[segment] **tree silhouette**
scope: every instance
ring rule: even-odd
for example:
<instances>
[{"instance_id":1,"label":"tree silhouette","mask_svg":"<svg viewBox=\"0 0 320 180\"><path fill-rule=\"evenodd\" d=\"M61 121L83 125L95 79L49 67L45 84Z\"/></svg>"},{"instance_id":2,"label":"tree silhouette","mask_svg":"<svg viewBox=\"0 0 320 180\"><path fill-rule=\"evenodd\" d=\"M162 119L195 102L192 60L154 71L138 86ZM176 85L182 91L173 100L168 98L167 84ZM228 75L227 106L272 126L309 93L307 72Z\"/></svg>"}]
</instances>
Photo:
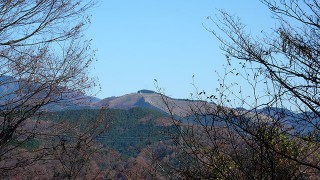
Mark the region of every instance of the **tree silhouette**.
<instances>
[{"instance_id":1,"label":"tree silhouette","mask_svg":"<svg viewBox=\"0 0 320 180\"><path fill-rule=\"evenodd\" d=\"M94 52L90 48L90 41L84 39L82 33L90 21L86 11L95 4L93 1L54 0L32 1L21 1L9 0L0 2L0 174L3 175L10 170L27 165L41 158L45 153L41 150L26 156L24 151L21 148L25 143L38 135L40 124L36 117L41 115L40 111L46 111L50 104L70 100L81 97L83 93L94 85L93 79L88 76L88 68L94 58Z\"/></svg>"},{"instance_id":2,"label":"tree silhouette","mask_svg":"<svg viewBox=\"0 0 320 180\"><path fill-rule=\"evenodd\" d=\"M180 121L172 113L172 117L180 133L180 140L177 144L180 150L180 164L171 167L181 176L187 178L259 179L314 179L320 175L319 142L320 113L319 78L320 62L319 58L320 52L319 30L320 8L318 1L308 1L284 0L278 1L260 0L271 11L279 26L270 33L262 32L260 38L246 32L245 25L240 22L239 18L232 16L227 12L221 11L217 19L207 17L215 26L214 31L206 27L221 43L221 49L226 55L229 64L225 67L225 74L219 75L220 86L217 90L217 94L207 96L202 92L197 91L195 99L205 100L203 104L189 109L191 115ZM230 78L242 78L242 83L235 82L227 83ZM167 103L169 110L177 108ZM235 63L239 63L241 67L235 66ZM246 96L243 90L249 91ZM247 87L242 86L246 81Z\"/></svg>"}]
</instances>

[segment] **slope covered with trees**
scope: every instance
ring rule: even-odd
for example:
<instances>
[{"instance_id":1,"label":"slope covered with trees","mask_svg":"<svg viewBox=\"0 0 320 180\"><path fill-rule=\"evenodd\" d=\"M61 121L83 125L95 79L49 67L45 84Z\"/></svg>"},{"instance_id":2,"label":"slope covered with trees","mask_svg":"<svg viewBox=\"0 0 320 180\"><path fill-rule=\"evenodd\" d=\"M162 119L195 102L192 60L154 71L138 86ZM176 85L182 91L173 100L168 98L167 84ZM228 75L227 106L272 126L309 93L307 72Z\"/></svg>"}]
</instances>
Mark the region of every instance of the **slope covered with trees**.
<instances>
[{"instance_id":1,"label":"slope covered with trees","mask_svg":"<svg viewBox=\"0 0 320 180\"><path fill-rule=\"evenodd\" d=\"M156 110L143 108L133 108L127 110L115 109L101 110L93 109L71 110L51 112L45 113L40 116L29 120L28 124L38 123L37 134L33 139L27 141L16 148L17 151L24 151L23 156L30 156L32 153L41 151L44 155L36 161L25 166L21 167L17 167L9 171L3 171L2 178L55 178L70 179L84 177L91 179L94 178L112 178L118 176L129 178L138 177L165 177L165 171L156 172L160 170L158 166L153 166L159 160L174 154L172 138L176 131L168 115ZM20 142L11 142L12 146ZM141 171L139 175L134 171Z\"/></svg>"}]
</instances>

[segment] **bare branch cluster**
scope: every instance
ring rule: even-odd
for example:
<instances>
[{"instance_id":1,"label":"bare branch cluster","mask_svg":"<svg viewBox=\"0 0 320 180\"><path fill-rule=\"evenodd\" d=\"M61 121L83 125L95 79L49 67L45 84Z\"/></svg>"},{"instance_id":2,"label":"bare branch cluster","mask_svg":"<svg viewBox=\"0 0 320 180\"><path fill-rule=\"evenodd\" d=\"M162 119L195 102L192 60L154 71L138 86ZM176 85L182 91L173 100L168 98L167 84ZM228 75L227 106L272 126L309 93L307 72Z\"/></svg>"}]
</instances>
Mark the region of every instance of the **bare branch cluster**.
<instances>
[{"instance_id":1,"label":"bare branch cluster","mask_svg":"<svg viewBox=\"0 0 320 180\"><path fill-rule=\"evenodd\" d=\"M239 19L224 11L220 11L220 16L216 19L208 17L215 26L212 30L206 27L221 43L221 49L225 52L228 63L225 75L219 76L220 87L217 91L217 95L206 95L202 92L196 94L212 102L207 108L200 107L191 109L192 115L182 122L175 125L179 131L180 139L177 143L181 154L180 166L172 166L182 177L191 178L238 179L312 179L320 176L319 142L320 112L319 74L320 68L320 27L319 23L320 5L317 0L312 1L282 0L277 1L260 0L272 12L274 19L278 21L278 27L273 29L271 33L262 32L259 38L247 32L246 27ZM226 78L232 77L239 76L248 83L247 87L237 83L227 84ZM241 69L237 69L232 65L235 61L242 65ZM243 96L243 90L249 91L250 96ZM180 121L173 114L174 123ZM234 92L238 87L240 92ZM216 105L213 109L211 104ZM173 108L167 104L169 109ZM228 70L229 66L233 70Z\"/></svg>"},{"instance_id":2,"label":"bare branch cluster","mask_svg":"<svg viewBox=\"0 0 320 180\"><path fill-rule=\"evenodd\" d=\"M90 21L86 11L94 5L95 1L53 0L32 1L16 0L0 1L0 164L1 174L9 170L27 165L48 155L47 146L36 152L25 152L20 148L24 143L33 139L39 134L39 128L45 128L38 124L37 116L41 116L41 111L46 111L50 104L70 100L81 97L87 90L95 85L93 79L88 76L88 69L91 63L94 59L94 52L90 47L90 41L84 39L83 32ZM10 161L7 160L11 157Z\"/></svg>"}]
</instances>

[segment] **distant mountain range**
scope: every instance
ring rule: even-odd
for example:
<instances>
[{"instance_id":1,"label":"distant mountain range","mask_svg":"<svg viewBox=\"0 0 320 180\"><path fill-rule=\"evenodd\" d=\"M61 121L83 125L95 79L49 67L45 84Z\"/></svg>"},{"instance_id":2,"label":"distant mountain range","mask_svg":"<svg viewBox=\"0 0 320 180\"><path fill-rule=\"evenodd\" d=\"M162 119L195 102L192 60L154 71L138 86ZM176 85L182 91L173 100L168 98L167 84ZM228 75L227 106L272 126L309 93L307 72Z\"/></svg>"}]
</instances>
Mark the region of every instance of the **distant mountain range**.
<instances>
[{"instance_id":1,"label":"distant mountain range","mask_svg":"<svg viewBox=\"0 0 320 180\"><path fill-rule=\"evenodd\" d=\"M204 101L196 101L185 99L175 99L155 92L150 90L141 90L136 93L127 94L122 96L116 97L109 97L93 103L91 105L92 108L100 108L104 107L114 109L128 109L138 107L149 108L162 111L168 113L172 113L176 115L183 116L188 116L191 108L197 108L204 105L215 107L215 105Z\"/></svg>"},{"instance_id":2,"label":"distant mountain range","mask_svg":"<svg viewBox=\"0 0 320 180\"><path fill-rule=\"evenodd\" d=\"M214 110L217 106L215 104L204 101L184 99L177 99L162 95L154 91L142 89L136 92L117 97L110 97L103 99L85 95L79 92L71 92L63 96L63 100L58 103L52 103L43 107L42 110L47 111L75 110L80 109L98 109L102 108L117 109L123 109L125 110L133 108L148 108L183 117L189 116L191 112L204 112L208 113L210 109ZM8 76L0 76L0 107L5 107L7 101L17 98L16 91L19 91L20 82L12 77ZM283 116L287 119L303 119L306 114L298 114L284 108L267 107L262 109L257 110L257 112L273 118ZM311 118L318 122L319 118L316 116ZM34 84L34 85L25 86L29 88L38 85ZM248 111L244 109L236 109L240 111ZM315 116L310 112L308 116Z\"/></svg>"},{"instance_id":3,"label":"distant mountain range","mask_svg":"<svg viewBox=\"0 0 320 180\"><path fill-rule=\"evenodd\" d=\"M98 109L102 108L119 109L144 108L148 108L168 113L170 113L181 116L187 116L191 108L196 108L205 105L215 106L203 101L194 101L186 99L176 99L163 95L151 90L147 90L143 89L136 92L117 97L110 97L103 99L85 95L79 92L68 92L62 95L58 95L56 99L59 99L59 102L54 102L44 106L40 109L43 111L59 111L66 110L89 109ZM10 76L1 75L0 78L0 108L5 108L8 106L14 106L26 100L26 98L39 101L46 96L46 90L42 90L44 93L36 93L36 95L32 95L32 89L36 90L42 85L37 83L31 84L22 80L18 80Z\"/></svg>"},{"instance_id":4,"label":"distant mountain range","mask_svg":"<svg viewBox=\"0 0 320 180\"><path fill-rule=\"evenodd\" d=\"M165 96L151 90L147 90L143 89L133 93L117 97L109 97L102 100L98 98L84 95L83 93L77 92L69 92L56 96L55 98L60 101L56 103L51 103L41 108L42 111L54 111L82 109L96 109L106 107L104 108L119 109L128 109L136 107L149 108L159 110L168 113L170 110L174 114L181 116L186 116L190 109L190 108L198 106L201 104L208 104L207 102L197 101L193 101L185 99L176 99ZM34 96L32 90L38 91L38 87L42 86L41 84L37 83L30 84L29 82L23 80L19 80L9 76L2 75L0 78L0 107L5 108L8 106L14 106L25 101L27 98L31 101L40 101L44 98L46 98L46 89L42 89L43 92L37 92Z\"/></svg>"},{"instance_id":5,"label":"distant mountain range","mask_svg":"<svg viewBox=\"0 0 320 180\"><path fill-rule=\"evenodd\" d=\"M6 109L8 107L14 107L19 105L22 103L28 104L27 101L32 102L36 102L41 101L46 98L48 92L52 90L46 86L50 86L47 83L44 87L41 83L31 83L27 80L21 79L17 79L11 76L1 75L0 78L0 108ZM74 92L69 90L65 88L61 88L65 93L61 94L51 97L52 98L59 101L58 103L51 103L41 108L41 110L48 111L56 111L70 109L91 108L91 104L100 101L100 99L91 96L87 96L80 92Z\"/></svg>"},{"instance_id":6,"label":"distant mountain range","mask_svg":"<svg viewBox=\"0 0 320 180\"><path fill-rule=\"evenodd\" d=\"M99 109L103 107L113 109L120 109L143 108L148 108L161 111L167 113L177 115L183 117L189 116L191 112L208 113L208 114L217 108L216 104L205 101L197 100L181 99L177 99L163 95L154 91L150 90L140 90L135 93L132 93L117 97L109 97L104 99L100 99L89 96L83 96L82 101L74 103L74 109L80 109L86 107L94 109ZM248 110L241 108L236 108L236 110L243 112L248 112L255 111L252 113L258 113L267 116L275 118L284 118L288 120L292 121L292 119L303 119L307 116L315 121L319 121L319 117L317 117L314 113L310 112L301 113L297 113L285 108L271 107L265 107L261 109L252 110ZM229 109L228 106L224 108Z\"/></svg>"}]
</instances>

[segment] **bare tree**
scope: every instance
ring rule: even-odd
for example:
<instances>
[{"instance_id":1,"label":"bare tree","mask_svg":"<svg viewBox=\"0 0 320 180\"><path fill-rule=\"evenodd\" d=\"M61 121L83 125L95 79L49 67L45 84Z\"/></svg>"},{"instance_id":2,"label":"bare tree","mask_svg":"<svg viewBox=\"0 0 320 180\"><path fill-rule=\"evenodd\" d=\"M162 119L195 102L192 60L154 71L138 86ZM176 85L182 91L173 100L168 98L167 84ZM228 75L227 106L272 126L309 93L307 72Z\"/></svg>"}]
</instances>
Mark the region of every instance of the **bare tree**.
<instances>
[{"instance_id":1,"label":"bare tree","mask_svg":"<svg viewBox=\"0 0 320 180\"><path fill-rule=\"evenodd\" d=\"M82 178L94 179L105 175L105 170L98 164L105 160L104 155L107 151L98 143L98 137L106 130L109 125L106 119L107 114L104 108L100 110L95 110L90 112L94 115L90 118L86 112L79 112L79 110L73 110L48 113L41 116L39 121L41 126L32 132L36 134L34 138L15 149L11 154L13 154L18 151L14 157L8 158L5 163L6 165L15 163L20 158L26 162L30 162L29 164L18 167L14 167L11 171L3 171L0 178L23 178L32 179L36 178L45 179L77 179ZM105 162L104 163L109 164L109 162Z\"/></svg>"},{"instance_id":2,"label":"bare tree","mask_svg":"<svg viewBox=\"0 0 320 180\"><path fill-rule=\"evenodd\" d=\"M312 1L282 0L278 1L260 0L272 12L274 19L278 21L279 26L270 33L262 32L260 37L246 32L244 24L237 18L224 11L220 11L220 16L216 19L208 17L215 25L213 29L206 27L222 44L221 49L225 52L228 62L225 73L219 77L220 87L215 95L207 95L203 92L197 92L197 99L213 102L208 105L195 107L190 110L191 115L181 123L172 115L181 139L178 144L182 156L180 167L173 166L180 175L187 178L260 179L312 179L320 176L319 141L320 113L319 88L320 53L319 28L320 3L316 0ZM227 79L239 76L249 85L245 88L239 83L228 83ZM243 69L237 69L234 63L240 63ZM245 96L243 90L250 91L251 96ZM173 109L172 105L167 104L168 109Z\"/></svg>"},{"instance_id":3,"label":"bare tree","mask_svg":"<svg viewBox=\"0 0 320 180\"><path fill-rule=\"evenodd\" d=\"M0 96L0 175L9 170L29 164L38 159L42 153L36 153L28 158L21 155L19 148L27 141L34 138L36 130L39 126L38 123L32 123L35 116L40 115L39 111L45 111L52 102L59 102L81 96L87 90L95 85L93 81L88 75L88 68L94 58L94 52L90 48L90 41L84 40L82 32L86 27L89 22L89 16L85 13L87 9L93 6L94 1L54 0L28 1L11 0L0 2ZM5 163L11 158L16 157L11 163Z\"/></svg>"},{"instance_id":4,"label":"bare tree","mask_svg":"<svg viewBox=\"0 0 320 180\"><path fill-rule=\"evenodd\" d=\"M68 179L77 179L82 177L86 177L90 179L94 179L101 174L101 170L99 168L95 169L92 163L94 162L94 158L99 159L101 155L99 153L102 148L100 144L97 141L98 136L105 132L109 124L107 123L106 118L106 112L104 108L98 111L100 111L94 119L85 119L88 117L79 117L76 122L69 122L64 120L60 120L59 126L55 125L54 130L55 133L53 138L48 138L47 145L51 147L50 155L45 158L44 162L48 161L46 158L49 159L49 162L56 163L56 165L52 167L56 169L53 171L53 177L57 178ZM51 158L54 161L50 161ZM47 171L51 171L49 168Z\"/></svg>"}]
</instances>

